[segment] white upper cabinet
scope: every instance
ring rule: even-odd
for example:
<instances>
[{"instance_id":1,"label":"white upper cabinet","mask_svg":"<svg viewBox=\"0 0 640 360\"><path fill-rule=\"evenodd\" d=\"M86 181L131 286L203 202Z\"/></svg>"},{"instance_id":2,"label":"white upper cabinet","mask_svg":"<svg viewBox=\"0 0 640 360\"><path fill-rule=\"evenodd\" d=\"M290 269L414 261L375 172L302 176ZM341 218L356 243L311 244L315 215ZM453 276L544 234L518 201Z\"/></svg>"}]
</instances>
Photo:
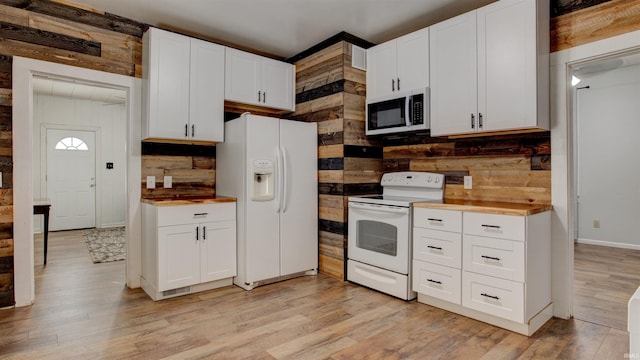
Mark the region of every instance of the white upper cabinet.
<instances>
[{"instance_id":1,"label":"white upper cabinet","mask_svg":"<svg viewBox=\"0 0 640 360\"><path fill-rule=\"evenodd\" d=\"M374 99L388 96L399 92L429 87L429 28L425 28L396 39L378 45L367 50L367 99Z\"/></svg>"},{"instance_id":2,"label":"white upper cabinet","mask_svg":"<svg viewBox=\"0 0 640 360\"><path fill-rule=\"evenodd\" d=\"M477 61L476 38L476 12L473 11L431 26L430 38L431 106L431 135L467 133L474 130L477 116Z\"/></svg>"},{"instance_id":3,"label":"white upper cabinet","mask_svg":"<svg viewBox=\"0 0 640 360\"><path fill-rule=\"evenodd\" d=\"M225 89L225 99L229 101L293 111L295 107L295 66L290 64L231 48L227 48L226 52Z\"/></svg>"},{"instance_id":4,"label":"white upper cabinet","mask_svg":"<svg viewBox=\"0 0 640 360\"><path fill-rule=\"evenodd\" d=\"M143 129L143 138L214 142L223 141L224 121L224 58L225 48L219 45L154 28L150 28L143 36L143 79L145 119Z\"/></svg>"},{"instance_id":5,"label":"white upper cabinet","mask_svg":"<svg viewBox=\"0 0 640 360\"><path fill-rule=\"evenodd\" d=\"M476 10L431 26L430 52L431 94L431 135L436 136L536 129L549 129L548 103L549 81L549 54L548 31L549 3L545 1L519 0L502 0Z\"/></svg>"}]
</instances>

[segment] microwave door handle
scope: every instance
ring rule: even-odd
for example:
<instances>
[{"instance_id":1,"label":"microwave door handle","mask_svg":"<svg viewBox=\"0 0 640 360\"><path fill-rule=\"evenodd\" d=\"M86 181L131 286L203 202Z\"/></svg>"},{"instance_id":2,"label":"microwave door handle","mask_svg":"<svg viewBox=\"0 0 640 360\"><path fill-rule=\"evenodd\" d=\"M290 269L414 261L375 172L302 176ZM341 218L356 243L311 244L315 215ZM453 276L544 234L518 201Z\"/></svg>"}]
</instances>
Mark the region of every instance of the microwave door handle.
<instances>
[{"instance_id":1,"label":"microwave door handle","mask_svg":"<svg viewBox=\"0 0 640 360\"><path fill-rule=\"evenodd\" d=\"M409 95L408 96L408 100L406 103L406 113L405 111L406 117L406 126L410 126L412 125L412 121L413 115L412 116L413 106L413 96Z\"/></svg>"}]
</instances>

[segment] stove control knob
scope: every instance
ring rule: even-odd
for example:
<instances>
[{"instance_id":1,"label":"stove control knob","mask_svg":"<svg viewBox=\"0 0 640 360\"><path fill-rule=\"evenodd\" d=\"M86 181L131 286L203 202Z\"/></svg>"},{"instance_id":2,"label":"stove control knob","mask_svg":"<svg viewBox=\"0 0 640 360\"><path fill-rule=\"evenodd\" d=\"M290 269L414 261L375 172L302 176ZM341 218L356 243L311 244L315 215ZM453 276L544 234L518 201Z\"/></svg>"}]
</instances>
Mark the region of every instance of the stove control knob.
<instances>
[{"instance_id":1,"label":"stove control knob","mask_svg":"<svg viewBox=\"0 0 640 360\"><path fill-rule=\"evenodd\" d=\"M430 183L434 180L433 179L430 175L428 178L428 182Z\"/></svg>"},{"instance_id":2,"label":"stove control knob","mask_svg":"<svg viewBox=\"0 0 640 360\"><path fill-rule=\"evenodd\" d=\"M436 184L440 182L440 178L439 177L435 179L435 182Z\"/></svg>"}]
</instances>

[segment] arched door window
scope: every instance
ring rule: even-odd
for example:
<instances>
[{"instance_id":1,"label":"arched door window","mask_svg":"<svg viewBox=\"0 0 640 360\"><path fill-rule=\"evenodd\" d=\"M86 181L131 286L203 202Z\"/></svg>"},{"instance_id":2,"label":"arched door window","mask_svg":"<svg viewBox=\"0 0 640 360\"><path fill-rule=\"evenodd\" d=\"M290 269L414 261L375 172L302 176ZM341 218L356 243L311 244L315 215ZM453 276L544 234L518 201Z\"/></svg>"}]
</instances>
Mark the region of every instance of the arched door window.
<instances>
[{"instance_id":1,"label":"arched door window","mask_svg":"<svg viewBox=\"0 0 640 360\"><path fill-rule=\"evenodd\" d=\"M67 137L62 139L56 144L55 149L58 150L72 150L89 151L88 147L84 141L78 138L74 137Z\"/></svg>"}]
</instances>

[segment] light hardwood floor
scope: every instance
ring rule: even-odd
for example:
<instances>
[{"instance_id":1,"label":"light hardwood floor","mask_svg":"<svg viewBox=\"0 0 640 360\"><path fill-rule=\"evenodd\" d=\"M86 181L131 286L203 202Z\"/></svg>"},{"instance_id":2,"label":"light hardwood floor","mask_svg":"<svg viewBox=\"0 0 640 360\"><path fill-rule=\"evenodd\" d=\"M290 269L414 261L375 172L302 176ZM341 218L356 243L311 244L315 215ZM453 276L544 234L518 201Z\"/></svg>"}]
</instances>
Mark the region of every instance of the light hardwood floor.
<instances>
[{"instance_id":1,"label":"light hardwood floor","mask_svg":"<svg viewBox=\"0 0 640 360\"><path fill-rule=\"evenodd\" d=\"M574 254L574 318L626 331L627 327L627 305L630 298L640 285L640 251L576 243Z\"/></svg>"},{"instance_id":2,"label":"light hardwood floor","mask_svg":"<svg viewBox=\"0 0 640 360\"><path fill-rule=\"evenodd\" d=\"M33 359L155 359L162 358L179 359L196 358L229 359L529 359L623 359L628 349L628 334L620 330L583 321L553 319L532 337L524 336L416 302L406 302L358 286L321 275L301 278L257 288L248 292L235 286L153 303L141 290L129 290L124 287L124 262L92 265L79 232L63 232L51 234L48 265L36 267L36 303L30 307L0 311L0 358Z\"/></svg>"}]
</instances>

